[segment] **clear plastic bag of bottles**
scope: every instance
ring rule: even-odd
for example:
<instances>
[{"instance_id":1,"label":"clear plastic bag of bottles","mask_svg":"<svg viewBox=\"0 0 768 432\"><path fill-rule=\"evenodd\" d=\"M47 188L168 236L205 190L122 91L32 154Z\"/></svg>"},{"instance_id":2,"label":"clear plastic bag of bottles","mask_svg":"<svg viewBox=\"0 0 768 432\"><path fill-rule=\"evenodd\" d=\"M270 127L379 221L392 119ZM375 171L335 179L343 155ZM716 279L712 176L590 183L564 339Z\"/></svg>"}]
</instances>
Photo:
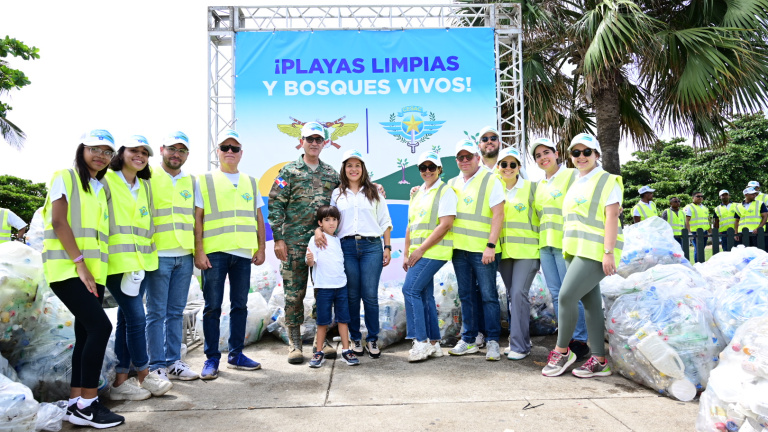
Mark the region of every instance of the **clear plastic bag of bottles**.
<instances>
[{"instance_id":1,"label":"clear plastic bag of bottles","mask_svg":"<svg viewBox=\"0 0 768 432\"><path fill-rule=\"evenodd\" d=\"M669 286L663 289L651 286L640 291L619 296L606 316L606 326L608 333L610 356L618 372L634 381L681 400L689 400L706 387L710 372L718 362L717 355L725 345L704 299L712 294L706 289Z\"/></svg>"},{"instance_id":2,"label":"clear plastic bag of bottles","mask_svg":"<svg viewBox=\"0 0 768 432\"><path fill-rule=\"evenodd\" d=\"M40 302L37 296L38 287L45 287L41 253L19 242L11 241L0 243L0 351L8 353L21 341L28 338L28 333L32 331L36 325L40 310L39 306Z\"/></svg>"},{"instance_id":3,"label":"clear plastic bag of bottles","mask_svg":"<svg viewBox=\"0 0 768 432\"><path fill-rule=\"evenodd\" d=\"M761 273L745 269L739 275L739 281L730 288L721 288L717 293L713 312L717 324L727 341L730 341L739 327L750 318L768 315L768 277Z\"/></svg>"},{"instance_id":4,"label":"clear plastic bag of bottles","mask_svg":"<svg viewBox=\"0 0 768 432\"><path fill-rule=\"evenodd\" d=\"M654 266L661 264L681 264L690 266L689 261L684 257L682 248L674 238L671 226L661 218L654 216L636 224L631 225L624 230L624 246L617 273L625 278L634 273L642 272Z\"/></svg>"},{"instance_id":5,"label":"clear plastic bag of bottles","mask_svg":"<svg viewBox=\"0 0 768 432\"><path fill-rule=\"evenodd\" d=\"M278 283L271 295L268 305L269 320L268 321L267 331L268 331L288 344L288 331L285 322L285 298L282 283ZM304 321L301 327L302 342L312 344L316 333L316 321L312 314L314 303L314 288L308 288L303 302L304 308Z\"/></svg>"},{"instance_id":6,"label":"clear plastic bag of bottles","mask_svg":"<svg viewBox=\"0 0 768 432\"><path fill-rule=\"evenodd\" d=\"M251 270L250 287L249 293L253 293L257 292L261 294L265 301L268 302L274 289L277 285L279 278L278 271L271 266L268 262L266 262L260 266L252 265Z\"/></svg>"},{"instance_id":7,"label":"clear plastic bag of bottles","mask_svg":"<svg viewBox=\"0 0 768 432\"><path fill-rule=\"evenodd\" d=\"M379 285L378 292L379 314L379 321L380 331L378 337L378 346L382 348L392 345L404 339L406 335L406 318L404 298L402 292L403 281L389 281ZM360 330L364 341L368 333L365 324L365 310L361 305L361 325Z\"/></svg>"},{"instance_id":8,"label":"clear plastic bag of bottles","mask_svg":"<svg viewBox=\"0 0 768 432\"><path fill-rule=\"evenodd\" d=\"M759 270L758 265L765 262L768 257L767 253L755 247L745 247L740 245L727 252L720 252L714 255L704 263L697 263L694 267L702 276L707 282L712 290L716 292L720 290L729 288L738 281L737 274L750 265L752 261L757 259L756 265L752 267Z\"/></svg>"},{"instance_id":9,"label":"clear plastic bag of bottles","mask_svg":"<svg viewBox=\"0 0 768 432\"><path fill-rule=\"evenodd\" d=\"M600 282L600 287L606 310L610 309L616 299L622 295L640 291L653 285L660 290L669 287L690 287L707 288L708 284L699 273L689 266L678 264L667 264L654 266L642 272L630 274L626 279L618 275L607 277Z\"/></svg>"},{"instance_id":10,"label":"clear plastic bag of bottles","mask_svg":"<svg viewBox=\"0 0 768 432\"><path fill-rule=\"evenodd\" d=\"M458 342L461 334L461 314L460 301L458 291L458 286L452 264L449 260L434 276L434 294L441 337L441 343L445 345L451 346Z\"/></svg>"},{"instance_id":11,"label":"clear plastic bag of bottles","mask_svg":"<svg viewBox=\"0 0 768 432\"><path fill-rule=\"evenodd\" d=\"M0 374L0 431L28 431L35 430L35 422L37 413L40 405L35 401L29 388L22 384L11 380L4 375Z\"/></svg>"},{"instance_id":12,"label":"clear plastic bag of bottles","mask_svg":"<svg viewBox=\"0 0 768 432\"><path fill-rule=\"evenodd\" d=\"M553 301L551 294L547 286L543 273L540 270L536 275L529 290L530 314L529 330L531 336L541 336L553 334L557 331L557 318L555 315Z\"/></svg>"},{"instance_id":13,"label":"clear plastic bag of bottles","mask_svg":"<svg viewBox=\"0 0 768 432\"><path fill-rule=\"evenodd\" d=\"M25 239L26 244L35 250L42 253L44 236L44 223L42 213L42 207L36 210L30 223L29 228L26 234Z\"/></svg>"}]
</instances>

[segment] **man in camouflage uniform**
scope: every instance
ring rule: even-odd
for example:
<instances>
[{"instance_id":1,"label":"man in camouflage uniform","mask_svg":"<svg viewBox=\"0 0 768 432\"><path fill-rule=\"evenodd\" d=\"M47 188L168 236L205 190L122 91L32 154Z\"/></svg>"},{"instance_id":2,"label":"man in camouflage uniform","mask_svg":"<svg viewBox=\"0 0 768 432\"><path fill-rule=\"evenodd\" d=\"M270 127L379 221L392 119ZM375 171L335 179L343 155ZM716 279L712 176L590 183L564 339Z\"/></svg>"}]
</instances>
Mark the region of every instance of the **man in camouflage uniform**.
<instances>
[{"instance_id":1,"label":"man in camouflage uniform","mask_svg":"<svg viewBox=\"0 0 768 432\"><path fill-rule=\"evenodd\" d=\"M308 275L308 268L305 262L307 244L317 226L314 217L318 206L329 205L332 191L339 185L339 175L333 167L319 160L319 155L323 148L327 137L326 129L317 122L308 122L302 128L302 139L304 154L297 160L286 165L281 169L269 194L268 219L272 229L275 243L275 255L282 261L281 272L285 294L285 319L289 335L289 348L288 363L299 364L303 363L302 345L300 327L304 320L304 310L303 301L305 297ZM326 357L330 351L325 347Z\"/></svg>"}]
</instances>

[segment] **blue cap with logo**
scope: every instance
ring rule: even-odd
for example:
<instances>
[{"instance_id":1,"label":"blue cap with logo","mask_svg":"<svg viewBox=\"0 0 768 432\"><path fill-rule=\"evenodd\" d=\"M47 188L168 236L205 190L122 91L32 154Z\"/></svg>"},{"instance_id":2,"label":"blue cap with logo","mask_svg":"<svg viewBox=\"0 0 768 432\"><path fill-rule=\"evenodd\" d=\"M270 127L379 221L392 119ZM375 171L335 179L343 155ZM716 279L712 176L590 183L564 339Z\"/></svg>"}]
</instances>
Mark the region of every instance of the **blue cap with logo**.
<instances>
[{"instance_id":1,"label":"blue cap with logo","mask_svg":"<svg viewBox=\"0 0 768 432\"><path fill-rule=\"evenodd\" d=\"M104 129L93 129L85 132L81 135L80 140L78 144L83 144L86 146L94 146L105 145L109 147L113 150L116 150L115 141L111 133Z\"/></svg>"}]
</instances>

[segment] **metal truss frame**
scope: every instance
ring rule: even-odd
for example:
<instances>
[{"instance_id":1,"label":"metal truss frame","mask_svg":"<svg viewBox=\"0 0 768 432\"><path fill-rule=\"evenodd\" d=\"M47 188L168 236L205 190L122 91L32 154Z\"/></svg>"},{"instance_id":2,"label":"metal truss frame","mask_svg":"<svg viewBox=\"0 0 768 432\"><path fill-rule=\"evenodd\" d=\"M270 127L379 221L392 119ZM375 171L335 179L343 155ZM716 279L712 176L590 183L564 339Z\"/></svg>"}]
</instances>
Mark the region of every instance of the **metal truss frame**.
<instances>
[{"instance_id":1,"label":"metal truss frame","mask_svg":"<svg viewBox=\"0 0 768 432\"><path fill-rule=\"evenodd\" d=\"M497 94L497 125L504 143L525 151L525 139L522 67L522 23L519 3L490 4L404 5L363 5L295 6L283 5L247 7L241 6L217 6L208 8L208 156L209 168L217 165L216 142L219 132L236 126L235 99L235 36L236 32L269 31L381 30L429 28L490 27L494 29L495 39Z\"/></svg>"}]
</instances>

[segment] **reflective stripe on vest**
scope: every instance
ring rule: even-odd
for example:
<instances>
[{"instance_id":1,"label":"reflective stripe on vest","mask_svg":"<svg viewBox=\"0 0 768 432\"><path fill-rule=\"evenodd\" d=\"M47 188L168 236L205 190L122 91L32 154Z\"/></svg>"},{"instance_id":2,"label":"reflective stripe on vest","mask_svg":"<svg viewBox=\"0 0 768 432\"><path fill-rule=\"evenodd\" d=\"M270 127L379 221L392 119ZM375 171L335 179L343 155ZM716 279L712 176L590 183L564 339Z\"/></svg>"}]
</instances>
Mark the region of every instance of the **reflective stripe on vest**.
<instances>
[{"instance_id":1,"label":"reflective stripe on vest","mask_svg":"<svg viewBox=\"0 0 768 432\"><path fill-rule=\"evenodd\" d=\"M665 212L668 224L672 227L674 237L675 236L680 236L682 233L682 231L685 227L685 214L680 210L676 213L670 209L663 210Z\"/></svg>"},{"instance_id":2,"label":"reflective stripe on vest","mask_svg":"<svg viewBox=\"0 0 768 432\"><path fill-rule=\"evenodd\" d=\"M153 203L151 181L135 178L142 185L136 199L132 194L122 179L114 170L109 170L102 181L106 194L110 221L109 232L109 251L110 257L108 274L119 274L138 270L153 271L158 268L158 257L156 251L156 246L153 240L154 226L152 215Z\"/></svg>"},{"instance_id":3,"label":"reflective stripe on vest","mask_svg":"<svg viewBox=\"0 0 768 432\"><path fill-rule=\"evenodd\" d=\"M762 219L760 212L760 202L756 201L753 201L748 209L744 207L743 203L738 203L738 211L740 216L739 223L739 229L747 228L751 231L757 229Z\"/></svg>"},{"instance_id":4,"label":"reflective stripe on vest","mask_svg":"<svg viewBox=\"0 0 768 432\"><path fill-rule=\"evenodd\" d=\"M502 258L525 259L539 259L539 220L534 208L534 204L537 184L523 179L517 179L524 183L516 190L513 199L505 201L505 221L503 226L501 239L502 247Z\"/></svg>"},{"instance_id":5,"label":"reflective stripe on vest","mask_svg":"<svg viewBox=\"0 0 768 432\"><path fill-rule=\"evenodd\" d=\"M534 204L537 211L540 224L539 229L539 246L544 247L548 246L560 249L562 248L563 229L562 206L564 197L568 190L574 182L578 174L577 170L563 167L564 172L557 175L554 179L546 183L540 181L537 187Z\"/></svg>"},{"instance_id":6,"label":"reflective stripe on vest","mask_svg":"<svg viewBox=\"0 0 768 432\"><path fill-rule=\"evenodd\" d=\"M696 232L696 230L700 228L706 231L710 228L709 217L709 209L703 206L699 206L692 204L685 206L691 210L691 220L688 222L692 232Z\"/></svg>"},{"instance_id":7,"label":"reflective stripe on vest","mask_svg":"<svg viewBox=\"0 0 768 432\"><path fill-rule=\"evenodd\" d=\"M633 208L632 212L634 217L634 211L637 210L641 215L640 217L642 221L650 217L658 216L657 209L654 202L650 201L648 206L643 205L641 201L636 204Z\"/></svg>"},{"instance_id":8,"label":"reflective stripe on vest","mask_svg":"<svg viewBox=\"0 0 768 432\"><path fill-rule=\"evenodd\" d=\"M8 210L4 209L0 209L0 243L11 241L11 236L12 232L11 227L8 220L10 214Z\"/></svg>"},{"instance_id":9,"label":"reflective stripe on vest","mask_svg":"<svg viewBox=\"0 0 768 432\"><path fill-rule=\"evenodd\" d=\"M416 250L419 245L423 244L426 239L436 229L439 224L439 216L438 218L440 200L449 186L443 182L436 190L434 188L427 193L430 194L435 191L431 204L427 201L425 205L421 189L413 196L409 205L409 235L410 241L409 254ZM439 260L450 260L452 256L453 242L453 236L450 229L442 239L423 254L424 258Z\"/></svg>"},{"instance_id":10,"label":"reflective stripe on vest","mask_svg":"<svg viewBox=\"0 0 768 432\"><path fill-rule=\"evenodd\" d=\"M184 249L192 252L194 248L194 217L196 185L195 176L188 176L178 179L175 185L170 177L161 166L154 170L154 174L151 180L154 204L153 216L155 229L153 238L158 251L176 249Z\"/></svg>"},{"instance_id":11,"label":"reflective stripe on vest","mask_svg":"<svg viewBox=\"0 0 768 432\"><path fill-rule=\"evenodd\" d=\"M201 190L205 204L204 212L203 245L206 254L239 249L250 249L254 252L258 250L257 215L259 206L256 199L257 183L256 179L241 173L236 189L232 183L220 170L204 175L204 179L201 183ZM215 188L218 183L219 189Z\"/></svg>"},{"instance_id":12,"label":"reflective stripe on vest","mask_svg":"<svg viewBox=\"0 0 768 432\"><path fill-rule=\"evenodd\" d=\"M462 174L450 180L449 185L454 188L458 198L457 215L452 228L454 248L471 252L483 252L486 247L491 228L492 212L487 203L492 188L488 188L489 182L496 177L489 170L481 170L482 179L475 178L464 190L464 184L461 178ZM500 252L500 247L497 243L496 252Z\"/></svg>"},{"instance_id":13,"label":"reflective stripe on vest","mask_svg":"<svg viewBox=\"0 0 768 432\"><path fill-rule=\"evenodd\" d=\"M79 178L74 169L58 171L54 176L54 180L61 176L64 183L68 199L67 219L77 245L84 258L84 262L98 284L105 285L108 269L108 236L109 218L105 192L95 196L94 191L87 193L83 190ZM56 282L79 277L76 270L76 266L56 235L52 223L52 203L47 195L42 214L44 220L43 265L47 282Z\"/></svg>"},{"instance_id":14,"label":"reflective stripe on vest","mask_svg":"<svg viewBox=\"0 0 768 432\"><path fill-rule=\"evenodd\" d=\"M735 228L735 224L736 220L735 215L738 210L738 205L732 204L729 209L725 206L721 204L715 209L715 213L718 218L719 228L718 232L726 232L730 228Z\"/></svg>"},{"instance_id":15,"label":"reflective stripe on vest","mask_svg":"<svg viewBox=\"0 0 768 432\"><path fill-rule=\"evenodd\" d=\"M564 226L563 253L567 256L578 256L598 261L602 261L604 253L605 217L605 204L616 183L623 188L620 176L615 176L603 171L590 178L586 183L575 186L579 189L569 191L569 200L564 201L563 214L565 219ZM617 267L620 260L623 243L623 231L617 220L617 238L614 253ZM583 208L585 203L589 203L588 209Z\"/></svg>"}]
</instances>

